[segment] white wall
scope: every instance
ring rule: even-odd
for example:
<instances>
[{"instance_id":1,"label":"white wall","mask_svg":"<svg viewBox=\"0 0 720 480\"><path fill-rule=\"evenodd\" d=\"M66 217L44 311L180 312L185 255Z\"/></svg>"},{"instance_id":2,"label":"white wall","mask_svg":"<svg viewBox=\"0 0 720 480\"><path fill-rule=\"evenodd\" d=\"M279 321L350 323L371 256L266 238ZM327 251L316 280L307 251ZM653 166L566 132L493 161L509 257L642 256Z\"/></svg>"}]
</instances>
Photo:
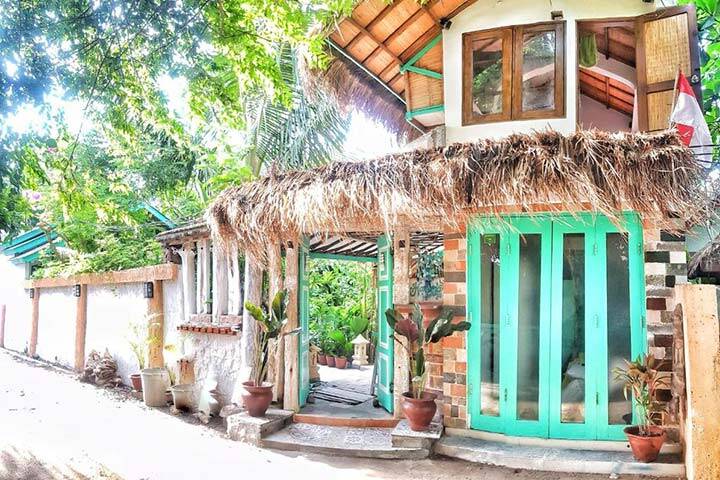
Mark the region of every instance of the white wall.
<instances>
[{"instance_id":1,"label":"white wall","mask_svg":"<svg viewBox=\"0 0 720 480\"><path fill-rule=\"evenodd\" d=\"M49 288L41 289L39 299L38 338L36 352L40 358L70 368L74 367L76 319L76 309L77 299L73 294L73 286ZM30 324L30 315L26 321Z\"/></svg>"},{"instance_id":2,"label":"white wall","mask_svg":"<svg viewBox=\"0 0 720 480\"><path fill-rule=\"evenodd\" d=\"M143 298L143 283L132 283L130 284L88 286L87 322L86 331L86 343L85 347L86 357L93 349L103 354L106 348L118 363L118 373L124 383L130 385L129 374L139 373L139 368L131 349L129 340L132 336L132 324L146 324L147 299Z\"/></svg>"},{"instance_id":3,"label":"white wall","mask_svg":"<svg viewBox=\"0 0 720 480\"><path fill-rule=\"evenodd\" d=\"M8 257L0 254L0 304L6 304L5 335L5 347L12 350L23 352L29 344L32 301L24 288L25 274L26 268L24 264L18 265L13 264Z\"/></svg>"},{"instance_id":4,"label":"white wall","mask_svg":"<svg viewBox=\"0 0 720 480\"><path fill-rule=\"evenodd\" d=\"M545 129L549 127L567 133L575 131L576 119L577 61L576 20L640 15L654 10L659 3L646 3L640 0L593 0L589 1L569 0L553 0L552 5L548 1L534 0L482 0L469 7L453 19L451 29L443 31L443 63L446 133L448 143L476 140L480 138L498 138L514 133ZM551 20L550 15L551 10L562 10L566 21L566 39L565 62L566 69L565 96L566 114L565 118L504 122L462 127L462 33L504 26L526 24Z\"/></svg>"},{"instance_id":5,"label":"white wall","mask_svg":"<svg viewBox=\"0 0 720 480\"><path fill-rule=\"evenodd\" d=\"M597 128L601 130L610 132L619 131L631 131L631 118L613 109L609 109L601 103L585 95L580 95L580 124L583 129Z\"/></svg>"}]
</instances>

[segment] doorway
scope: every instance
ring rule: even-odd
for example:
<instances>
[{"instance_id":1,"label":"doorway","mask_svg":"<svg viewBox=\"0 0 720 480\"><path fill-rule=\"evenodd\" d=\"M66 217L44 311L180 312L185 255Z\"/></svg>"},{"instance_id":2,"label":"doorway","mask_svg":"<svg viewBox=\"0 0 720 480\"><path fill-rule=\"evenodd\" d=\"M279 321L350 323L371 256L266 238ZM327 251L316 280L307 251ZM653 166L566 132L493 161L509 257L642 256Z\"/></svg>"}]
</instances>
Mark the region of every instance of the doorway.
<instances>
[{"instance_id":1,"label":"doorway","mask_svg":"<svg viewBox=\"0 0 720 480\"><path fill-rule=\"evenodd\" d=\"M472 428L511 435L569 439L618 440L624 438L622 429L633 422L632 403L624 398L621 384L615 380L612 370L645 351L645 314L641 223L635 214L625 214L618 226L602 215L579 214L574 216L542 215L508 217L502 225L491 219L479 219L468 232L468 312L472 325L468 335L468 402Z\"/></svg>"},{"instance_id":2,"label":"doorway","mask_svg":"<svg viewBox=\"0 0 720 480\"><path fill-rule=\"evenodd\" d=\"M298 368L301 414L329 417L376 419L388 419L393 410L392 384L393 380L393 333L386 322L384 312L392 306L392 257L391 244L384 235L376 238L376 253L372 256L347 255L311 252L309 242L305 241L300 249L299 282L299 294L300 334ZM355 343L369 342L364 347L367 357L355 356ZM327 358L316 366L309 356L325 354ZM348 362L345 368L339 368L338 359Z\"/></svg>"}]
</instances>

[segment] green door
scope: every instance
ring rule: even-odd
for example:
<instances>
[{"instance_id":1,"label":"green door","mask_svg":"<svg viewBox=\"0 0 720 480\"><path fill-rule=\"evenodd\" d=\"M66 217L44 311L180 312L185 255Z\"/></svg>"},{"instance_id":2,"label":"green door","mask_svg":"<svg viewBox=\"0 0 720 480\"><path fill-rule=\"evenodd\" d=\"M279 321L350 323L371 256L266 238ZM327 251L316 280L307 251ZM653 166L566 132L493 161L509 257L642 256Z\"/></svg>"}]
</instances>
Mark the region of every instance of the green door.
<instances>
[{"instance_id":1,"label":"green door","mask_svg":"<svg viewBox=\"0 0 720 480\"><path fill-rule=\"evenodd\" d=\"M300 406L305 406L310 389L309 380L309 304L308 302L309 292L307 268L307 263L309 256L309 242L307 237L303 237L298 254L298 305L300 329L298 351L299 399Z\"/></svg>"},{"instance_id":2,"label":"green door","mask_svg":"<svg viewBox=\"0 0 720 480\"><path fill-rule=\"evenodd\" d=\"M387 412L393 413L393 393L394 345L393 332L386 320L385 311L393 306L392 294L393 290L392 280L393 262L389 239L385 235L378 237L377 289L378 307L377 317L378 321L377 336L377 345L375 358L377 375L376 392L378 401Z\"/></svg>"},{"instance_id":3,"label":"green door","mask_svg":"<svg viewBox=\"0 0 720 480\"><path fill-rule=\"evenodd\" d=\"M573 216L512 216L506 219L510 226L499 226L492 220L479 220L468 229L468 315L472 323L468 338L468 368L470 424L472 428L517 435L577 439L622 439L622 427L632 422L632 405L624 399L621 386L613 380L612 369L623 364L623 359L635 357L644 350L644 289L642 265L642 230L636 215L625 215L621 229L604 217L587 215Z\"/></svg>"}]
</instances>

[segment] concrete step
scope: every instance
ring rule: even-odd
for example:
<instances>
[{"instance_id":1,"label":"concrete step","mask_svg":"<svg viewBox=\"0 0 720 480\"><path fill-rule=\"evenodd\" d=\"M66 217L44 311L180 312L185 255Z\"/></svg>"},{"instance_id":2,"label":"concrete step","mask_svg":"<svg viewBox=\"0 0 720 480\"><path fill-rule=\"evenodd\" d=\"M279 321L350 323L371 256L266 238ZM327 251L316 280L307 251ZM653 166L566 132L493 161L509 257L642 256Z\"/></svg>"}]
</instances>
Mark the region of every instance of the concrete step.
<instances>
[{"instance_id":1,"label":"concrete step","mask_svg":"<svg viewBox=\"0 0 720 480\"><path fill-rule=\"evenodd\" d=\"M509 468L569 473L612 474L635 474L662 477L685 477L685 468L681 456L677 453L662 453L656 462L650 463L637 462L629 451L610 451L588 450L510 444L460 436L446 436L434 444L434 453L471 462L501 466Z\"/></svg>"},{"instance_id":2,"label":"concrete step","mask_svg":"<svg viewBox=\"0 0 720 480\"><path fill-rule=\"evenodd\" d=\"M291 424L294 412L285 410L270 408L264 417L251 417L245 410L240 410L225 417L228 438L238 441L249 443L257 446L260 445L261 439Z\"/></svg>"},{"instance_id":3,"label":"concrete step","mask_svg":"<svg viewBox=\"0 0 720 480\"><path fill-rule=\"evenodd\" d=\"M392 428L362 428L294 423L279 431L264 437L261 442L262 447L284 450L355 457L390 459L417 459L426 458L430 453L428 448L396 447L392 446Z\"/></svg>"}]
</instances>

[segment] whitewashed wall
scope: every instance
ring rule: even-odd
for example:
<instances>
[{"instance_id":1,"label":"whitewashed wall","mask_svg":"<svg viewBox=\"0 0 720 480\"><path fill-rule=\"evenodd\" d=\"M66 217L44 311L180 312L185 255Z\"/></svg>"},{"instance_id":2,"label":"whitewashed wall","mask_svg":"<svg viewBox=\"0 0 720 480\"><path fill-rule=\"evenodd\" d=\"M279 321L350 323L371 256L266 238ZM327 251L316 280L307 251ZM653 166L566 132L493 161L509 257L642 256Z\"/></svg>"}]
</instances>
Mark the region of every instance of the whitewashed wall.
<instances>
[{"instance_id":1,"label":"whitewashed wall","mask_svg":"<svg viewBox=\"0 0 720 480\"><path fill-rule=\"evenodd\" d=\"M13 264L7 256L0 255L0 304L6 304L5 339L5 347L19 352L25 351L29 344L30 332L31 300L24 288L25 274L26 268L24 264L18 265Z\"/></svg>"},{"instance_id":2,"label":"whitewashed wall","mask_svg":"<svg viewBox=\"0 0 720 480\"><path fill-rule=\"evenodd\" d=\"M118 365L118 373L125 384L130 384L129 375L135 373L139 373L139 367L130 347L130 342L133 324L146 325L147 300L143 296L143 283L132 283L128 284L88 286L88 297L85 353L89 354L93 349L103 353L106 348L115 359ZM41 323L43 315L41 310Z\"/></svg>"},{"instance_id":3,"label":"whitewashed wall","mask_svg":"<svg viewBox=\"0 0 720 480\"><path fill-rule=\"evenodd\" d=\"M475 140L479 138L499 138L514 133L541 130L549 127L567 133L575 131L577 107L577 61L576 20L642 15L661 6L659 2L647 3L640 0L594 0L590 1L564 0L543 1L537 0L505 0L501 2L491 1L476 2L453 19L451 29L443 31L443 64L446 134L448 143ZM566 114L565 118L501 122L462 127L462 33L505 26L551 21L550 12L554 10L562 10L566 21L566 36L565 65L566 69L565 94Z\"/></svg>"},{"instance_id":4,"label":"whitewashed wall","mask_svg":"<svg viewBox=\"0 0 720 480\"><path fill-rule=\"evenodd\" d=\"M70 368L74 366L76 318L76 309L77 299L73 294L73 286L41 289L39 301L38 339L36 353L42 359ZM31 317L27 316L28 324Z\"/></svg>"}]
</instances>

